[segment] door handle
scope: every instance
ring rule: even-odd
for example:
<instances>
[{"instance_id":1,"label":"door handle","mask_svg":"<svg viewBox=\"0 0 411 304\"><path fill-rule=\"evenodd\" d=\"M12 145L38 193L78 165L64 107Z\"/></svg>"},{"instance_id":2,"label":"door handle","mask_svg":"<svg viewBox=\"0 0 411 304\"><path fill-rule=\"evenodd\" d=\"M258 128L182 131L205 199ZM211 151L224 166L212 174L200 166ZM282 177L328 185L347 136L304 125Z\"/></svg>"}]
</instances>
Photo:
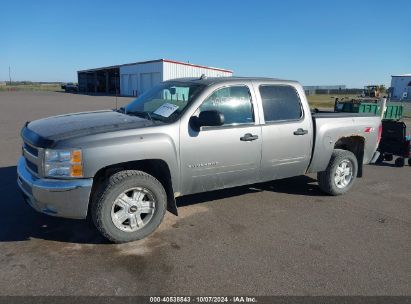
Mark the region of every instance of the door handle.
<instances>
[{"instance_id":1,"label":"door handle","mask_svg":"<svg viewBox=\"0 0 411 304\"><path fill-rule=\"evenodd\" d=\"M250 133L246 133L243 137L240 137L240 140L243 141L252 141L258 139L258 135L254 135Z\"/></svg>"},{"instance_id":2,"label":"door handle","mask_svg":"<svg viewBox=\"0 0 411 304\"><path fill-rule=\"evenodd\" d=\"M301 128L297 129L296 132L295 130L293 134L296 135L303 135L308 134L308 130L305 130Z\"/></svg>"}]
</instances>

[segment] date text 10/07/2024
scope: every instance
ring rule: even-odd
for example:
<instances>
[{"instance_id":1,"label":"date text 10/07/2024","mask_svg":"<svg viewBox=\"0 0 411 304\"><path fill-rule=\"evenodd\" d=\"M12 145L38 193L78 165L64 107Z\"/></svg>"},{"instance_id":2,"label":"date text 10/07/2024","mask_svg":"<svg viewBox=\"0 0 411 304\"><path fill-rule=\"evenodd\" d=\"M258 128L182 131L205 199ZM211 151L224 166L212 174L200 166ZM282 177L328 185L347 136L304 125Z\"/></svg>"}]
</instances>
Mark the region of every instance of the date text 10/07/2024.
<instances>
[{"instance_id":1,"label":"date text 10/07/2024","mask_svg":"<svg viewBox=\"0 0 411 304\"><path fill-rule=\"evenodd\" d=\"M223 297L225 296L218 297L196 296L198 297L182 296L174 296L176 297L170 296L172 297L150 297L150 303L258 303L257 299L254 297L243 296L239 296Z\"/></svg>"}]
</instances>

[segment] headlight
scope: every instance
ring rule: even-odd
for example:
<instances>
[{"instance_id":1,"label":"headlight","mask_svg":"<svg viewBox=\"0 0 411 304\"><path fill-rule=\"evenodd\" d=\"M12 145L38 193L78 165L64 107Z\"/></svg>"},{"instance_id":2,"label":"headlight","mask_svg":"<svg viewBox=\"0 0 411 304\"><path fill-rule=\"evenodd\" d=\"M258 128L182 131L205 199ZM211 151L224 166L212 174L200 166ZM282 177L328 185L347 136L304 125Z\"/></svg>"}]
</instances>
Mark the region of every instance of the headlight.
<instances>
[{"instance_id":1,"label":"headlight","mask_svg":"<svg viewBox=\"0 0 411 304\"><path fill-rule=\"evenodd\" d=\"M44 163L45 175L51 177L83 177L82 156L81 150L77 149L69 150L57 150L45 149L45 158Z\"/></svg>"}]
</instances>

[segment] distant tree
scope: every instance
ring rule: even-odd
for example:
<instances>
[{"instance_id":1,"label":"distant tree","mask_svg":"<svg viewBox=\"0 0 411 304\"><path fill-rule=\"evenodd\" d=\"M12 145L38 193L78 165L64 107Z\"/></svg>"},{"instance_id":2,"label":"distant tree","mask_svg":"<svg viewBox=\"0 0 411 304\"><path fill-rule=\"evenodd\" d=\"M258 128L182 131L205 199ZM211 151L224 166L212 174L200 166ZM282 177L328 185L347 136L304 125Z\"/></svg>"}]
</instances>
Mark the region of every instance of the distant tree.
<instances>
[{"instance_id":1,"label":"distant tree","mask_svg":"<svg viewBox=\"0 0 411 304\"><path fill-rule=\"evenodd\" d=\"M382 84L379 86L379 90L381 93L385 93L386 92L386 88L384 84Z\"/></svg>"}]
</instances>

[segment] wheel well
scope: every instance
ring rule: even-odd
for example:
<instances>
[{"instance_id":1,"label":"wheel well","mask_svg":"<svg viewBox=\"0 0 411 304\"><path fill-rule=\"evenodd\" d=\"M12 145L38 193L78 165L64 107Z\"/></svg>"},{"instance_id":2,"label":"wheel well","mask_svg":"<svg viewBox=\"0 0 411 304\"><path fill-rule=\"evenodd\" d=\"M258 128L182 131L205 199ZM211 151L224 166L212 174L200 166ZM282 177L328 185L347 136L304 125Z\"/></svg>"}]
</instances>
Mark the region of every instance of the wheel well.
<instances>
[{"instance_id":1,"label":"wheel well","mask_svg":"<svg viewBox=\"0 0 411 304\"><path fill-rule=\"evenodd\" d=\"M93 184L90 195L89 210L93 200L96 199L97 195L104 189L105 183L111 175L120 171L127 170L139 170L151 175L157 179L163 186L167 195L167 210L174 214L178 215L171 178L170 170L166 162L160 159L151 159L147 160L143 160L120 163L111 165L103 168L98 171L93 178Z\"/></svg>"},{"instance_id":2,"label":"wheel well","mask_svg":"<svg viewBox=\"0 0 411 304\"><path fill-rule=\"evenodd\" d=\"M363 170L363 165L364 149L365 141L363 137L359 136L352 136L350 137L344 137L339 139L335 144L334 149L339 149L346 150L351 152L356 156L358 164L358 172L357 176L362 178Z\"/></svg>"}]
</instances>

